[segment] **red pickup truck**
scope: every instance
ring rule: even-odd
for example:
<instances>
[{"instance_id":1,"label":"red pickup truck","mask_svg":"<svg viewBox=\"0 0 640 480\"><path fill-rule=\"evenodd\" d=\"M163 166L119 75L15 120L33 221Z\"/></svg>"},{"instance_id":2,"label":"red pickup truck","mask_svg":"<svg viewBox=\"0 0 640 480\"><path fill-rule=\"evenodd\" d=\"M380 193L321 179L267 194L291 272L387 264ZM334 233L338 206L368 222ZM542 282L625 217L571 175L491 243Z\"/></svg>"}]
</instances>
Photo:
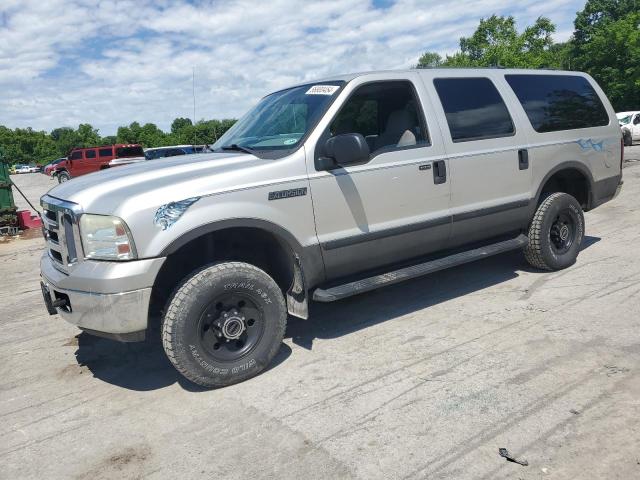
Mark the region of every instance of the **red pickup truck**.
<instances>
[{"instance_id":1,"label":"red pickup truck","mask_svg":"<svg viewBox=\"0 0 640 480\"><path fill-rule=\"evenodd\" d=\"M75 177L105 169L110 167L134 163L146 160L142 146L137 144L117 144L109 146L90 147L84 148L75 148L69 152L67 159L57 164L53 176L57 177L58 181L61 183Z\"/></svg>"}]
</instances>

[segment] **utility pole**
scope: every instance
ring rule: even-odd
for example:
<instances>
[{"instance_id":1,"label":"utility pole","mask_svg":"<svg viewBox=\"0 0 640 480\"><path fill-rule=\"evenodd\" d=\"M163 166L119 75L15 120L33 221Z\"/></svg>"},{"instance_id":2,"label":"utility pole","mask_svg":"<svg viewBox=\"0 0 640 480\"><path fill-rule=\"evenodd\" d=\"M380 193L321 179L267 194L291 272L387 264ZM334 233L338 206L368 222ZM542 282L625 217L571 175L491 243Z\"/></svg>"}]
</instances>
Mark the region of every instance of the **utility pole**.
<instances>
[{"instance_id":1,"label":"utility pole","mask_svg":"<svg viewBox=\"0 0 640 480\"><path fill-rule=\"evenodd\" d=\"M192 69L192 84L193 106L193 143L194 147L197 144L196 139L196 107L195 84L195 66L193 66Z\"/></svg>"}]
</instances>

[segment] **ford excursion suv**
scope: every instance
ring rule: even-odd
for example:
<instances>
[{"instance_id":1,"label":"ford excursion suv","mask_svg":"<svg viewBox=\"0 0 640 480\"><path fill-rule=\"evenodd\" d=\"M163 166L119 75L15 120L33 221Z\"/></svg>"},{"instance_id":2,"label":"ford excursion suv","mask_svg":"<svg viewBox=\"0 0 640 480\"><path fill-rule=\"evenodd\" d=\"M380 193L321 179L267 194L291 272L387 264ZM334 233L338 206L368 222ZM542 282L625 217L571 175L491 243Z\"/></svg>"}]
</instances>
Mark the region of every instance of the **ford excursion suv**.
<instances>
[{"instance_id":1,"label":"ford excursion suv","mask_svg":"<svg viewBox=\"0 0 640 480\"><path fill-rule=\"evenodd\" d=\"M170 157L160 163L144 162L87 175L59 185L41 199L47 246L41 261L42 290L47 309L89 333L125 341L141 340L159 321L164 351L176 369L193 382L208 387L223 386L251 378L267 367L281 347L288 315L307 319L310 302L330 302L503 252L521 248L528 263L542 270L560 270L575 263L585 232L584 213L612 199L621 188L622 134L609 100L590 76L576 72L488 69L430 69L345 75L296 86L267 95L212 146L213 153Z\"/></svg>"}]
</instances>

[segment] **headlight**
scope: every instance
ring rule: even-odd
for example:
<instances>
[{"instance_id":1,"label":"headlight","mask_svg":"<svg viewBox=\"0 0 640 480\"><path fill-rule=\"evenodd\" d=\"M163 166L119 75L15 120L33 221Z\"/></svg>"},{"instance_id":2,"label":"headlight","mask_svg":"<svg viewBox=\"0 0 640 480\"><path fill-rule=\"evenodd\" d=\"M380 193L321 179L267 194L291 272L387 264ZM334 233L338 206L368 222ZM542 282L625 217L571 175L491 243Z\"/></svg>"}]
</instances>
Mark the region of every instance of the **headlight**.
<instances>
[{"instance_id":1,"label":"headlight","mask_svg":"<svg viewBox=\"0 0 640 480\"><path fill-rule=\"evenodd\" d=\"M85 258L108 260L129 260L137 258L134 243L128 228L124 221L117 217L101 215L83 214L80 219L80 233L84 250Z\"/></svg>"}]
</instances>

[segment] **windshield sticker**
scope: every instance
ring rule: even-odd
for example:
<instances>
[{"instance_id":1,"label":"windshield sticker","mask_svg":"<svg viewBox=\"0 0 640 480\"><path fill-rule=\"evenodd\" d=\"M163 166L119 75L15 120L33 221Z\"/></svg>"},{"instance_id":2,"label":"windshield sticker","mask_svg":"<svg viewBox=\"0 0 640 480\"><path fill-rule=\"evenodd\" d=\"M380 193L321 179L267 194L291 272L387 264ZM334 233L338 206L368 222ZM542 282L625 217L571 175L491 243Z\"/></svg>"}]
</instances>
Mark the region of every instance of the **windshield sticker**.
<instances>
[{"instance_id":1,"label":"windshield sticker","mask_svg":"<svg viewBox=\"0 0 640 480\"><path fill-rule=\"evenodd\" d=\"M314 85L305 93L308 95L331 95L336 92L339 88L339 86L329 85Z\"/></svg>"},{"instance_id":2,"label":"windshield sticker","mask_svg":"<svg viewBox=\"0 0 640 480\"><path fill-rule=\"evenodd\" d=\"M289 145L294 144L298 141L296 139L292 138L282 141L284 145Z\"/></svg>"}]
</instances>

